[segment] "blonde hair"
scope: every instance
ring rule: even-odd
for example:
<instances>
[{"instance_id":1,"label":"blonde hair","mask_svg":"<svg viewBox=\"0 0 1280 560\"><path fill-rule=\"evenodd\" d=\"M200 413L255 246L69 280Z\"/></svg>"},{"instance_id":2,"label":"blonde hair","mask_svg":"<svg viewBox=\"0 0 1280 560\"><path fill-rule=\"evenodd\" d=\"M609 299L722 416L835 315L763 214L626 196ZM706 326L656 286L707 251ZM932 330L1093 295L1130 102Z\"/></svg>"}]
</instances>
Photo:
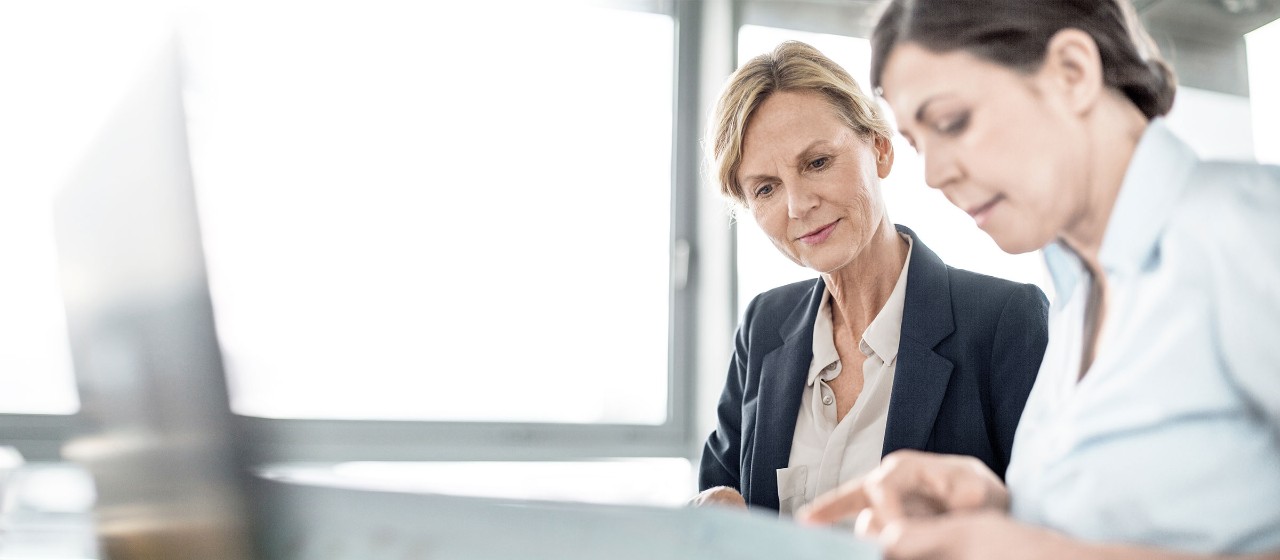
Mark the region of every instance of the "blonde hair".
<instances>
[{"instance_id":1,"label":"blonde hair","mask_svg":"<svg viewBox=\"0 0 1280 560\"><path fill-rule=\"evenodd\" d=\"M846 125L864 138L891 139L891 129L874 101L844 69L810 45L797 41L787 41L777 46L772 52L756 56L736 70L727 82L718 100L707 137L709 149L708 157L717 173L721 194L745 207L746 197L736 175L742 158L743 140L747 123L757 108L773 93L784 91L814 91L822 94Z\"/></svg>"}]
</instances>

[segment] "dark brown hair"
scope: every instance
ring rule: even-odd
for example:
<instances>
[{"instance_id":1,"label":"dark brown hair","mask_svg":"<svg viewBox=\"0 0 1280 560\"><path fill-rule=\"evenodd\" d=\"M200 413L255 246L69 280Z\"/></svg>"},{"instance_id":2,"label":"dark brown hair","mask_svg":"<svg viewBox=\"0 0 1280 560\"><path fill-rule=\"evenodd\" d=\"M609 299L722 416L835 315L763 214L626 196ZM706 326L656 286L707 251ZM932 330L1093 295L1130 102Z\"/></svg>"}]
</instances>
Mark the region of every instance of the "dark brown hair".
<instances>
[{"instance_id":1,"label":"dark brown hair","mask_svg":"<svg viewBox=\"0 0 1280 560\"><path fill-rule=\"evenodd\" d=\"M887 58L897 44L911 42L938 53L962 50L976 56L1024 73L1033 72L1041 66L1049 40L1058 32L1069 27L1090 34L1098 47L1105 85L1122 93L1149 119L1166 114L1172 106L1176 88L1174 72L1161 58L1154 44L1141 25L1128 0L891 0L875 27L872 37L872 85L878 92Z\"/></svg>"}]
</instances>

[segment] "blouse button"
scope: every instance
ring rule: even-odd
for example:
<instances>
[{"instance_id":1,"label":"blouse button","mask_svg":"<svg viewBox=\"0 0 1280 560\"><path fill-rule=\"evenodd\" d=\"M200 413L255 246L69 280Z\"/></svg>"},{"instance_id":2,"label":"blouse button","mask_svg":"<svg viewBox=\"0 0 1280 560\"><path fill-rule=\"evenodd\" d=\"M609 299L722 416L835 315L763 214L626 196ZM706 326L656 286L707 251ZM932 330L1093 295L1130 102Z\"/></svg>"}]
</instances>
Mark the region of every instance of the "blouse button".
<instances>
[{"instance_id":1,"label":"blouse button","mask_svg":"<svg viewBox=\"0 0 1280 560\"><path fill-rule=\"evenodd\" d=\"M832 404L834 399L829 395L823 397L822 401L824 405L828 405L828 406Z\"/></svg>"}]
</instances>

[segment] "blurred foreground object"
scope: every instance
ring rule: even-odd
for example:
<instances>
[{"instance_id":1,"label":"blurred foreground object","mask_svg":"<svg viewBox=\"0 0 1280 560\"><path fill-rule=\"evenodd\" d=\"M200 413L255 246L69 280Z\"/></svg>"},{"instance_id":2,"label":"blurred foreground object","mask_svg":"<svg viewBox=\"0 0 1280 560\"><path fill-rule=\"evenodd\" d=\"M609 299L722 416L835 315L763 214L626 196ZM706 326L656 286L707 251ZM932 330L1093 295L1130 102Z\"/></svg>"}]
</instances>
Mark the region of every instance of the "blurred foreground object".
<instances>
[{"instance_id":1,"label":"blurred foreground object","mask_svg":"<svg viewBox=\"0 0 1280 560\"><path fill-rule=\"evenodd\" d=\"M234 560L251 557L247 530L250 519L240 491L244 461L231 442L233 426L207 288L188 159L176 40L162 42L56 198L55 217L60 273L75 371L78 379L85 435L66 444L63 456L88 468L98 489L94 513L102 555L111 560L182 559Z\"/></svg>"}]
</instances>

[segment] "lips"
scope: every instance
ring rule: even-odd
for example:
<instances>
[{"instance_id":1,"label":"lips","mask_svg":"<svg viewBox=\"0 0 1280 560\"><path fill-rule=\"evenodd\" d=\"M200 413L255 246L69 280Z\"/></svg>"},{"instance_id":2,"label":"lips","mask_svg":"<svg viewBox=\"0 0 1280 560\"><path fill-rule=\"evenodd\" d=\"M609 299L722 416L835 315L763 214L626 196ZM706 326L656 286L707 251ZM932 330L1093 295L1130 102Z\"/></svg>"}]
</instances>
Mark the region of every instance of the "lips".
<instances>
[{"instance_id":1,"label":"lips","mask_svg":"<svg viewBox=\"0 0 1280 560\"><path fill-rule=\"evenodd\" d=\"M979 227L983 226L989 218L994 207L1000 202L1004 200L1004 195L997 195L981 205L969 208L967 212L975 221Z\"/></svg>"},{"instance_id":2,"label":"lips","mask_svg":"<svg viewBox=\"0 0 1280 560\"><path fill-rule=\"evenodd\" d=\"M825 241L833 231L839 220L838 220L809 232L798 238L800 242L810 245L816 245Z\"/></svg>"}]
</instances>

